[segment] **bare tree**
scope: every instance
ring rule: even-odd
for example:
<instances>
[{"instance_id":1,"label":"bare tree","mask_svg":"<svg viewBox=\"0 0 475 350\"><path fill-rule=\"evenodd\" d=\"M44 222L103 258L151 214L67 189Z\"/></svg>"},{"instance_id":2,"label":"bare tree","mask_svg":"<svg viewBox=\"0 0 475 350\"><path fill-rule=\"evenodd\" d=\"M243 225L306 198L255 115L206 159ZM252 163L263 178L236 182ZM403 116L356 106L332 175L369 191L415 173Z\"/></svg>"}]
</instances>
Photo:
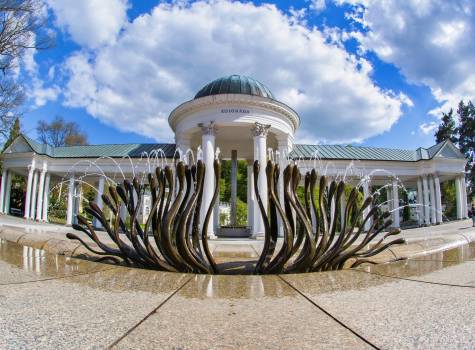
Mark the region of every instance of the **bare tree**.
<instances>
[{"instance_id":1,"label":"bare tree","mask_svg":"<svg viewBox=\"0 0 475 350\"><path fill-rule=\"evenodd\" d=\"M12 125L20 113L17 108L24 102L24 92L15 71L26 50L31 49L42 49L50 47L53 41L46 29L45 20L42 15L42 9L44 5L41 0L0 0L0 110L0 136L6 138Z\"/></svg>"},{"instance_id":2,"label":"bare tree","mask_svg":"<svg viewBox=\"0 0 475 350\"><path fill-rule=\"evenodd\" d=\"M87 145L87 137L80 129L78 124L74 122L67 122L61 116L56 116L54 120L49 123L45 121L39 121L36 129L38 134L38 139L42 142L56 147L60 146Z\"/></svg>"}]
</instances>

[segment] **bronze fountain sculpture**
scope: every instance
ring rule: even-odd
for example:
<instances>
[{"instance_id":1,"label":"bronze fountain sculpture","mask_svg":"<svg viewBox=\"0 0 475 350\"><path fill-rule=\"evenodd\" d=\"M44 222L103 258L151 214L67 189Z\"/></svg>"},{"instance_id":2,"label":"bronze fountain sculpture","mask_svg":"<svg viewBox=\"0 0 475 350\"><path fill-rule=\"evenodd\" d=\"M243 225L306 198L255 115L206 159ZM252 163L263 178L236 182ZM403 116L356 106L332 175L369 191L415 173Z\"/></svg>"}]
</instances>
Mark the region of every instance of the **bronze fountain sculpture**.
<instances>
[{"instance_id":1,"label":"bronze fountain sculpture","mask_svg":"<svg viewBox=\"0 0 475 350\"><path fill-rule=\"evenodd\" d=\"M265 228L264 245L254 269L254 274L273 274L337 270L366 263L376 263L369 258L386 250L393 245L402 244L406 241L401 238L386 242L386 238L400 233L399 229L391 230L373 243L382 232L390 228L392 221L388 212L382 213L373 196L366 197L361 205L357 203L358 189L353 188L346 201L344 216L339 212L340 202L344 196L345 181L327 183L325 175L319 177L315 169L305 174L303 204L296 193L302 178L297 164L290 164L283 170L284 198L279 198L278 184L280 173L280 167L272 161L268 161L266 168L268 207L265 209L258 187L260 164L256 161L254 165L254 189ZM211 213L218 198L220 173L220 160L214 160L215 189L213 197L204 217L204 223L200 223L204 180L207 169L201 160L190 167L179 161L174 172L170 166L156 168L155 174L148 174L148 185L152 200L151 211L143 228L137 220L146 186L136 178L108 188L110 193L102 195L103 202L113 214L111 222L95 202L90 202L85 211L98 220L113 242L113 247L100 240L93 227L86 217L77 215L78 223L72 227L83 232L96 243L98 249L91 246L75 234L69 232L66 237L79 241L90 251L102 257L98 260L109 260L115 263L165 271L211 274L222 273L209 248L207 233ZM123 204L126 208L129 219L127 223L121 219L120 208ZM278 248L278 234L281 226L283 231L282 242ZM366 222L370 222L369 229L365 232ZM318 199L315 193L319 181Z\"/></svg>"}]
</instances>

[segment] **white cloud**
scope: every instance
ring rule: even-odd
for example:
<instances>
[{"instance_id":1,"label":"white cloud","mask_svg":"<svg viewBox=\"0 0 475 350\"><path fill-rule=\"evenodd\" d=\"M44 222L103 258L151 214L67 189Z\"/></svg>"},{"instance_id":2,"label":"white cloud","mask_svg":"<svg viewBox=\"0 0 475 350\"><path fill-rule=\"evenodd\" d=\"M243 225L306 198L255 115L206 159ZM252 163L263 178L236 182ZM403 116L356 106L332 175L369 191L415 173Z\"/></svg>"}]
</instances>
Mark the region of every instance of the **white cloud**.
<instances>
[{"instance_id":1,"label":"white cloud","mask_svg":"<svg viewBox=\"0 0 475 350\"><path fill-rule=\"evenodd\" d=\"M431 113L440 117L441 111L446 111L451 107L455 107L461 99L475 99L475 44L472 39L475 35L475 3L471 0L428 0L420 1L412 0L408 1L388 0L384 1L372 0L337 0L337 3L350 3L356 6L355 11L351 16L365 27L365 32L356 32L352 35L360 42L363 50L372 50L384 61L396 65L411 83L428 85L436 99L440 104L440 108L434 109Z\"/></svg>"},{"instance_id":2,"label":"white cloud","mask_svg":"<svg viewBox=\"0 0 475 350\"><path fill-rule=\"evenodd\" d=\"M312 9L318 11L316 12L324 10L326 7L326 0L312 0L310 7Z\"/></svg>"},{"instance_id":3,"label":"white cloud","mask_svg":"<svg viewBox=\"0 0 475 350\"><path fill-rule=\"evenodd\" d=\"M40 107L44 105L49 101L56 101L61 91L57 85L53 85L45 88L43 81L37 78L33 78L32 85L30 89L28 89L28 96L33 99L33 101L36 107Z\"/></svg>"},{"instance_id":4,"label":"white cloud","mask_svg":"<svg viewBox=\"0 0 475 350\"><path fill-rule=\"evenodd\" d=\"M81 45L92 48L96 48L102 45L112 43L123 26L127 21L127 0L81 0L77 1L65 0L46 0L47 4L54 12L56 19L56 24L68 32L74 41Z\"/></svg>"},{"instance_id":5,"label":"white cloud","mask_svg":"<svg viewBox=\"0 0 475 350\"><path fill-rule=\"evenodd\" d=\"M159 140L172 140L172 134L167 121L168 113L180 103L191 98L205 84L218 77L235 73L252 76L269 86L276 97L296 109L302 118L302 128L295 141L305 139L314 141L341 142L359 141L388 130L401 117L401 107L411 102L405 95L381 90L371 79L371 63L351 55L340 46L326 42L326 35L314 28L309 28L296 16L286 16L273 5L256 6L251 3L223 1L199 1L188 5L160 4L149 14L142 15L126 25L115 41L90 53L78 52L64 63L70 77L66 87L65 98L67 105L85 108L92 115L122 130L134 131Z\"/></svg>"},{"instance_id":6,"label":"white cloud","mask_svg":"<svg viewBox=\"0 0 475 350\"><path fill-rule=\"evenodd\" d=\"M438 127L438 123L436 122L431 122L427 123L423 123L420 125L419 126L420 131L424 134L426 134L424 135L433 134Z\"/></svg>"},{"instance_id":7,"label":"white cloud","mask_svg":"<svg viewBox=\"0 0 475 350\"><path fill-rule=\"evenodd\" d=\"M27 84L25 84L26 92L27 97L30 99L35 107L40 107L44 105L49 101L56 101L61 91L61 89L55 84L51 84L51 86L45 86L45 81L42 80L39 75L38 66L35 57L37 50L33 48L25 51L21 59L21 68L28 77ZM36 38L32 35L31 39L32 43ZM54 71L54 65L49 68ZM49 80L52 81L54 77L50 77Z\"/></svg>"}]
</instances>

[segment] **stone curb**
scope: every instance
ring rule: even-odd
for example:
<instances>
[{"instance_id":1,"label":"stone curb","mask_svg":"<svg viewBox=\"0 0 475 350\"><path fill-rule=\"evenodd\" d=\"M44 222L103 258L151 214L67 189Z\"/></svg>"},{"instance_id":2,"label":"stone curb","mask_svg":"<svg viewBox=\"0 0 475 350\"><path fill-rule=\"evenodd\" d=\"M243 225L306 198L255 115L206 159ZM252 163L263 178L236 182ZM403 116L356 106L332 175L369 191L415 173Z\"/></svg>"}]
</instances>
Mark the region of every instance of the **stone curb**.
<instances>
[{"instance_id":1,"label":"stone curb","mask_svg":"<svg viewBox=\"0 0 475 350\"><path fill-rule=\"evenodd\" d=\"M48 253L86 259L95 259L101 257L93 253L88 250L78 242L64 239L52 238L38 232L32 233L20 228L6 227L4 226L0 228L0 238L12 242L22 245L44 250ZM464 232L462 233L446 234L442 236L437 236L424 239L410 239L407 244L393 247L389 250L395 258L411 258L418 257L458 247L475 241L475 232ZM90 247L97 248L96 244L91 242ZM385 260L391 260L389 256L385 256Z\"/></svg>"},{"instance_id":2,"label":"stone curb","mask_svg":"<svg viewBox=\"0 0 475 350\"><path fill-rule=\"evenodd\" d=\"M32 247L32 248L45 250L46 252L58 255L70 256L70 257L90 259L99 257L99 256L89 251L78 242L69 240L53 238L43 235L40 233L29 233L19 228L15 229L2 227L0 229L0 238L12 242L25 246ZM93 249L98 246L93 242L90 244Z\"/></svg>"}]
</instances>

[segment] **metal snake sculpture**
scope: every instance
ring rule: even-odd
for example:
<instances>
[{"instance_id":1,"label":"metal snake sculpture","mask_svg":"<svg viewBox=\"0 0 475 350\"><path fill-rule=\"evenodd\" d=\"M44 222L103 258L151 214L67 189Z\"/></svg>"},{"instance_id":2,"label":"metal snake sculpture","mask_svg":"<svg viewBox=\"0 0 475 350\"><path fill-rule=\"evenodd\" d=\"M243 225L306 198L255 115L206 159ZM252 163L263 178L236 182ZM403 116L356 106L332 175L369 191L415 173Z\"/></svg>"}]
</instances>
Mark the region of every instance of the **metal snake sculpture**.
<instances>
[{"instance_id":1,"label":"metal snake sculpture","mask_svg":"<svg viewBox=\"0 0 475 350\"><path fill-rule=\"evenodd\" d=\"M400 230L392 230L370 246L379 234L390 227L392 223L389 212L381 213L372 196L365 199L362 205L357 204L358 190L354 187L348 198L343 218L338 209L344 193L345 183L332 181L328 186L326 176L321 176L319 182L319 197L315 198L318 176L315 170L306 173L304 183L304 204L297 197L297 188L301 180L301 173L296 165L288 165L283 172L284 198L278 197L279 166L270 160L267 164L266 171L268 194L268 208L264 207L258 186L259 162L254 162L254 189L265 229L263 249L254 269L255 274L268 274L336 270L349 266L354 267L364 263L376 263L369 259L396 244L405 244L404 238L385 243L387 237L398 234ZM157 168L154 174L148 174L148 185L152 201L150 213L143 228L137 221L146 187L138 178L109 187L108 194L102 194L102 201L112 213L112 221L108 220L103 210L93 201L84 210L101 223L114 245L106 244L100 240L91 222L81 215L76 216L78 222L73 228L84 233L97 244L98 250L92 247L73 232L66 235L70 239L80 241L88 250L100 256L100 260L110 260L117 263L165 271L216 274L221 272L209 248L207 230L212 212L219 194L219 183L221 166L219 160L214 160L215 187L213 197L204 217L204 223L200 224L204 180L206 171L204 164L201 160L189 167L182 162L177 162L174 173L171 167ZM129 219L128 223L123 221L120 214L120 207L125 205ZM277 250L279 227L283 228L282 246ZM341 232L337 232L337 223L343 220ZM371 221L369 230L364 232L365 223ZM330 213L331 202L335 203L333 213Z\"/></svg>"}]
</instances>

